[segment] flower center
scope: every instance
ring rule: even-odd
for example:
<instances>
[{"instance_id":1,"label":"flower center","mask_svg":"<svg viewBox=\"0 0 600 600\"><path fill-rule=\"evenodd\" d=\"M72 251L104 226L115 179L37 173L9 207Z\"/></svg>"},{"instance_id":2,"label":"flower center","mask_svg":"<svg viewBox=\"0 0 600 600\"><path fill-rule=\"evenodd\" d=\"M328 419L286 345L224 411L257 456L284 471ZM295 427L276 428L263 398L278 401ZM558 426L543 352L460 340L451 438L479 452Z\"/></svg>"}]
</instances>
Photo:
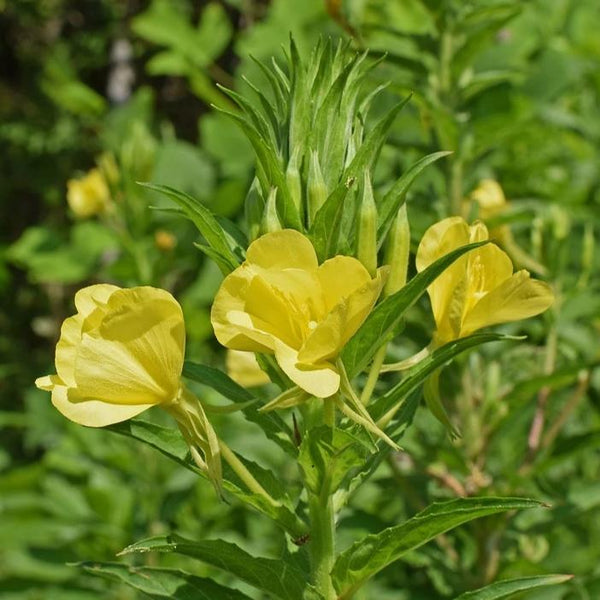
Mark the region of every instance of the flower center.
<instances>
[{"instance_id":1,"label":"flower center","mask_svg":"<svg viewBox=\"0 0 600 600\"><path fill-rule=\"evenodd\" d=\"M308 328L312 331L313 330L317 327L318 324L317 321L313 320L310 320L308 324Z\"/></svg>"}]
</instances>

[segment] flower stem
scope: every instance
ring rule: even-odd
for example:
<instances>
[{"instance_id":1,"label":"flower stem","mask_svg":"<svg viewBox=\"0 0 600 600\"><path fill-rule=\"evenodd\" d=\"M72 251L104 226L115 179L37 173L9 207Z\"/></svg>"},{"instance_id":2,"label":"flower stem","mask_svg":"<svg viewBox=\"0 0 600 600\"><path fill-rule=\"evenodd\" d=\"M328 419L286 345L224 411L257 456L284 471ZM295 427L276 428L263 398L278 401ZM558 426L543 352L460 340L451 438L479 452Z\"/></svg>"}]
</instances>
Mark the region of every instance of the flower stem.
<instances>
[{"instance_id":1,"label":"flower stem","mask_svg":"<svg viewBox=\"0 0 600 600\"><path fill-rule=\"evenodd\" d=\"M367 406L370 400L380 374L381 368L385 359L387 348L387 344L383 344L376 353L373 360L366 383L363 389L360 400L364 406Z\"/></svg>"},{"instance_id":2,"label":"flower stem","mask_svg":"<svg viewBox=\"0 0 600 600\"><path fill-rule=\"evenodd\" d=\"M332 496L328 493L326 500L315 495L311 495L309 499L309 510L311 526L310 548L312 583L325 600L335 600L337 596L331 578L331 571L333 567L335 558L334 552L335 542L334 538L335 534L334 515Z\"/></svg>"},{"instance_id":3,"label":"flower stem","mask_svg":"<svg viewBox=\"0 0 600 600\"><path fill-rule=\"evenodd\" d=\"M249 490L254 493L262 496L268 500L271 504L278 505L277 501L265 490L231 449L221 440L219 440L219 447L223 458Z\"/></svg>"}]
</instances>

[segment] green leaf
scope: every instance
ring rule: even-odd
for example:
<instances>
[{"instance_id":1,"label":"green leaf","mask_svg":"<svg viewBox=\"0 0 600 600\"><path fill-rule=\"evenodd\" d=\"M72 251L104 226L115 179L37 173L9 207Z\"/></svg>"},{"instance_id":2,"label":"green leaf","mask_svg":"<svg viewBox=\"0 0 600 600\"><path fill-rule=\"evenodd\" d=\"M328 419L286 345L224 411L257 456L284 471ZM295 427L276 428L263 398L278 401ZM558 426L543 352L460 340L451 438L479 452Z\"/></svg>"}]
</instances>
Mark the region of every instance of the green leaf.
<instances>
[{"instance_id":1,"label":"green leaf","mask_svg":"<svg viewBox=\"0 0 600 600\"><path fill-rule=\"evenodd\" d=\"M259 398L235 382L223 372L217 369L188 361L184 363L183 376L201 384L209 386L230 400L236 403L243 403L251 401L259 402ZM284 451L292 456L297 456L297 448L291 441L293 436L290 428L277 413L265 412L259 412L256 405L250 405L243 408L242 412L247 420L258 425L269 439L278 444Z\"/></svg>"},{"instance_id":2,"label":"green leaf","mask_svg":"<svg viewBox=\"0 0 600 600\"><path fill-rule=\"evenodd\" d=\"M439 535L449 530L474 519L503 512L544 506L539 502L531 499L515 498L489 498L464 498L433 504L404 523L387 529L377 534L371 534L356 542L339 556L334 566L332 573L335 588L339 593L339 600L348 599L365 581L409 551L417 548Z\"/></svg>"},{"instance_id":3,"label":"green leaf","mask_svg":"<svg viewBox=\"0 0 600 600\"><path fill-rule=\"evenodd\" d=\"M222 586L210 579L189 574L179 570L148 567L136 567L125 564L105 562L84 562L75 564L91 574L122 582L154 599L160 599L167 598L175 600L251 600L248 596L236 590Z\"/></svg>"},{"instance_id":4,"label":"green leaf","mask_svg":"<svg viewBox=\"0 0 600 600\"><path fill-rule=\"evenodd\" d=\"M378 248L382 245L397 212L406 199L406 195L412 184L421 171L434 162L443 157L447 156L453 152L450 151L442 151L427 155L419 160L409 167L407 171L398 179L378 204L378 230L377 234Z\"/></svg>"},{"instance_id":5,"label":"green leaf","mask_svg":"<svg viewBox=\"0 0 600 600\"><path fill-rule=\"evenodd\" d=\"M186 215L196 226L212 250L221 257L220 267L225 275L234 270L240 263L239 259L230 247L227 235L213 214L199 201L187 194L166 186L157 184L140 182L140 185L169 197L179 205ZM227 270L223 269L227 265Z\"/></svg>"},{"instance_id":6,"label":"green leaf","mask_svg":"<svg viewBox=\"0 0 600 600\"><path fill-rule=\"evenodd\" d=\"M273 186L278 189L278 209L283 218L285 225L302 231L303 227L298 210L290 196L280 159L275 149L267 142L256 128L242 116L229 111L218 108L220 112L232 119L242 130L252 145L260 167L257 172L264 193L267 194Z\"/></svg>"},{"instance_id":7,"label":"green leaf","mask_svg":"<svg viewBox=\"0 0 600 600\"><path fill-rule=\"evenodd\" d=\"M172 460L205 479L207 478L206 474L196 466L189 453L187 445L177 430L158 425L139 419L131 419L124 422L110 425L107 429L145 443L156 449ZM229 468L225 465L224 474L223 489L238 499L274 521L295 539L303 537L306 533L306 526L289 507L289 500L283 497L276 503L269 502L264 496L246 491L230 479L236 478ZM271 487L265 475L265 470L251 462L242 459L238 456L264 487Z\"/></svg>"},{"instance_id":8,"label":"green leaf","mask_svg":"<svg viewBox=\"0 0 600 600\"><path fill-rule=\"evenodd\" d=\"M400 290L387 298L374 309L358 331L346 346L342 354L342 358L349 378L354 377L364 369L379 347L389 341L402 318L405 311L415 303L438 276L461 256L467 252L489 242L487 240L466 245L456 249L440 258L413 278Z\"/></svg>"},{"instance_id":9,"label":"green leaf","mask_svg":"<svg viewBox=\"0 0 600 600\"><path fill-rule=\"evenodd\" d=\"M307 582L306 574L301 571L297 565L288 561L253 556L235 544L221 540L209 540L195 541L186 539L177 535L155 537L132 544L123 550L120 555L155 551L160 552L171 552L190 557L224 570L260 590L286 600L301 600L303 592Z\"/></svg>"},{"instance_id":10,"label":"green leaf","mask_svg":"<svg viewBox=\"0 0 600 600\"><path fill-rule=\"evenodd\" d=\"M344 209L344 200L353 183L363 174L364 170L372 168L385 141L387 133L399 112L409 100L409 96L389 111L378 123L368 135L360 147L351 163L345 171L340 182L336 188L329 196L317 213L310 232L313 243L321 262L336 253Z\"/></svg>"},{"instance_id":11,"label":"green leaf","mask_svg":"<svg viewBox=\"0 0 600 600\"><path fill-rule=\"evenodd\" d=\"M499 600L510 596L519 592L540 587L561 584L572 579L573 575L545 575L520 578L496 582L478 590L464 593L457 597L455 600Z\"/></svg>"},{"instance_id":12,"label":"green leaf","mask_svg":"<svg viewBox=\"0 0 600 600\"><path fill-rule=\"evenodd\" d=\"M299 465L304 474L304 480L312 492L317 495L329 493L337 490L345 479L350 476L360 467L364 466L366 457L371 454L372 448L368 440L362 440L350 432L337 428L332 431L332 427L322 426L309 429L302 441L298 459Z\"/></svg>"},{"instance_id":13,"label":"green leaf","mask_svg":"<svg viewBox=\"0 0 600 600\"><path fill-rule=\"evenodd\" d=\"M389 390L374 403L370 411L376 421L395 408L430 375L442 367L459 354L479 345L495 341L514 341L522 338L492 332L475 334L448 343L434 351L407 371L403 379Z\"/></svg>"}]
</instances>

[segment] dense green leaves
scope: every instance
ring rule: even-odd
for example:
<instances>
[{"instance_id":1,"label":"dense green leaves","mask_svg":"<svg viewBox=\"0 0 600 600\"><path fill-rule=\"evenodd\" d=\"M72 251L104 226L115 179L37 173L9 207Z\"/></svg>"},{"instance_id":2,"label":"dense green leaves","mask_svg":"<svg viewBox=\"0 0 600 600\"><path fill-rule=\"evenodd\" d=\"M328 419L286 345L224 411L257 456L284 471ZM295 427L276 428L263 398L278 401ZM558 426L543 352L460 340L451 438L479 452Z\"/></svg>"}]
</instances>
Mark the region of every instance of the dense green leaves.
<instances>
[{"instance_id":1,"label":"dense green leaves","mask_svg":"<svg viewBox=\"0 0 600 600\"><path fill-rule=\"evenodd\" d=\"M191 557L224 570L238 578L263 591L285 600L301 600L304 588L307 584L306 574L296 565L284 559L278 560L253 556L236 545L222 540L212 540L192 541L176 535L156 537L141 541L129 546L123 550L121 554L143 553L152 551L161 552L171 552Z\"/></svg>"},{"instance_id":2,"label":"dense green leaves","mask_svg":"<svg viewBox=\"0 0 600 600\"><path fill-rule=\"evenodd\" d=\"M77 565L90 573L111 579L120 581L152 598L157 600L167 598L174 600L250 600L248 596L236 590L220 585L210 579L189 574L179 570L148 567L136 567L124 564L105 562L84 562Z\"/></svg>"},{"instance_id":3,"label":"dense green leaves","mask_svg":"<svg viewBox=\"0 0 600 600\"><path fill-rule=\"evenodd\" d=\"M519 498L493 498L463 498L446 502L433 504L404 523L387 529L377 534L372 534L356 542L337 558L332 574L335 586L340 595L340 599L346 599L368 579L389 564L400 558L403 554L424 544L438 535L471 520L497 513L543 506L539 501Z\"/></svg>"},{"instance_id":4,"label":"dense green leaves","mask_svg":"<svg viewBox=\"0 0 600 600\"><path fill-rule=\"evenodd\" d=\"M536 588L560 584L570 580L574 576L570 575L545 575L506 580L497 582L475 591L467 592L459 596L454 600L498 600L507 598L517 593Z\"/></svg>"}]
</instances>

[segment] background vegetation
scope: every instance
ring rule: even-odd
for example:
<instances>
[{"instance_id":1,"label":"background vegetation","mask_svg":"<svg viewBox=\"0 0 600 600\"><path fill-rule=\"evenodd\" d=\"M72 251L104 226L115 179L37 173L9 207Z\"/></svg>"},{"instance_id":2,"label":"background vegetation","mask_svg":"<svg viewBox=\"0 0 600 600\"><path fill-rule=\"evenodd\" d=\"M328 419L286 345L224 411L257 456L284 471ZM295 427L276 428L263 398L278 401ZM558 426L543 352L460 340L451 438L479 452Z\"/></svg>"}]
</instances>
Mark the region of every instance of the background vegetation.
<instances>
[{"instance_id":1,"label":"background vegetation","mask_svg":"<svg viewBox=\"0 0 600 600\"><path fill-rule=\"evenodd\" d=\"M442 149L455 154L426 169L407 199L414 245L431 222L454 213L476 218L479 208L470 196L484 177L498 180L509 200L508 209L491 219L491 225L510 228L515 259L550 281L559 299L549 315L503 329L528 336L526 345L491 344L463 359L442 375L443 395L464 427L462 440L452 444L441 426L422 409L403 440L403 447L353 499L339 526L344 540L399 522L436 499L465 495L523 495L548 501L553 511L481 520L440 538L385 570L364 598L447 598L499 578L555 572L575 573L572 583L529 594L527 598L590 600L600 596L600 482L599 259L595 247L600 211L600 16L596 0L472 1L432 0L262 1L194 2L190 0L118 1L21 0L0 3L0 142L1 146L0 337L0 599L60 599L137 598L135 591L66 564L86 560L108 560L134 540L174 529L188 537L220 537L258 553L281 553L264 519L219 502L210 486L174 466L157 453L107 431L85 429L67 422L33 386L34 378L49 371L60 324L72 311L73 292L90 282L107 281L123 285L153 284L173 291L183 306L188 327L188 357L222 368L225 354L213 339L208 310L221 277L217 268L192 246L198 233L159 196L134 182L152 181L190 192L218 214L243 223L243 202L253 177L254 159L250 145L232 123L210 105L235 109L216 83L247 93L243 77L263 87L261 71L252 58L281 57L291 31L303 54L322 36L346 39L383 61L371 72L372 86L390 83L373 108L373 120L412 91L412 99L395 121L373 184L385 191L418 157ZM117 215L80 220L67 208L66 182L98 165L115 174L110 191L123 208ZM402 342L389 350L398 360L419 350L428 341L432 325L425 299L404 324L414 347ZM224 417L220 426L233 445L267 465L277 466L257 431L236 437L236 418ZM131 558L143 564L174 564L167 554ZM192 561L183 565L195 573L226 577Z\"/></svg>"}]
</instances>

